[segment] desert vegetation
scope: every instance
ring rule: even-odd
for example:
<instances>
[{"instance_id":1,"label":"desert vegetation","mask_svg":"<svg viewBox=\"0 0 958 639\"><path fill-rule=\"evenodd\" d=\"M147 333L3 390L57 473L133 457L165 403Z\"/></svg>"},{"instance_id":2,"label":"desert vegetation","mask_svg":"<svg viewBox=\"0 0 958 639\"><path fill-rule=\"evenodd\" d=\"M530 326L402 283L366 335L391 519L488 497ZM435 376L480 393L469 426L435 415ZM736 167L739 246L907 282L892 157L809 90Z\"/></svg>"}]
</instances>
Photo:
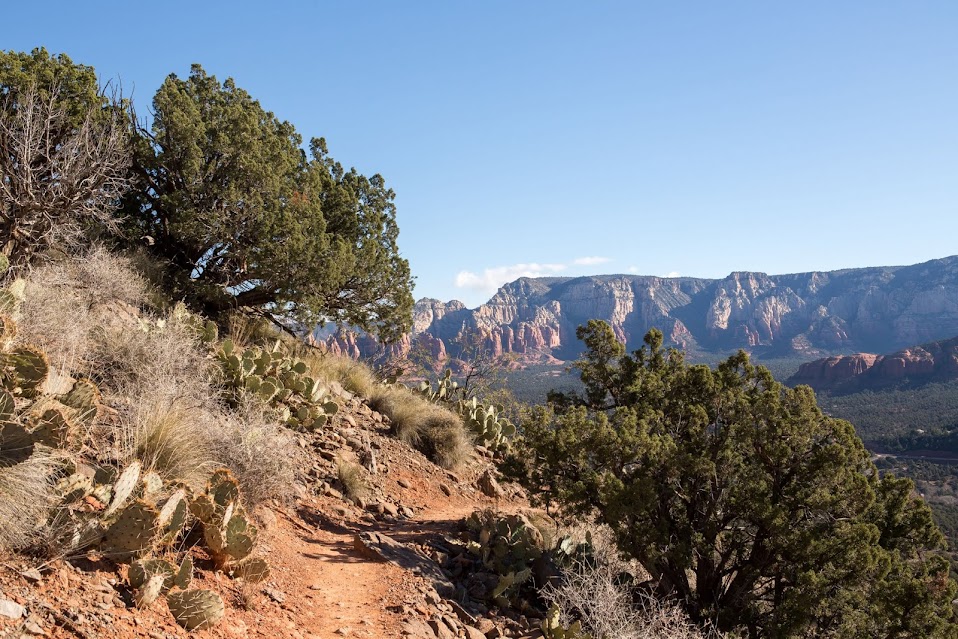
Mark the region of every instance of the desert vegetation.
<instances>
[{"instance_id":1,"label":"desert vegetation","mask_svg":"<svg viewBox=\"0 0 958 639\"><path fill-rule=\"evenodd\" d=\"M459 381L449 369L435 379L382 378L364 364L316 350L302 340L316 323L341 322L366 329L386 341L398 339L411 324L411 275L399 252L393 193L379 174L368 178L333 161L322 138L311 139L308 155L295 128L266 110L230 79L220 82L196 64L186 80L170 75L154 96L150 123L138 118L133 103L98 86L93 69L41 50L0 56L0 551L47 562L83 556L118 564L136 609L160 602L185 630L210 628L230 608L218 592L195 584L198 569L245 589L271 576L265 507L282 508L294 499L294 486L321 471L316 459L334 460L339 496L363 508L376 489L374 446L360 439L357 460L338 458L310 437L354 418L346 408L376 415L385 433L423 454L437 485L470 471L491 503L523 498L522 487L545 512L480 509L464 520L457 538L438 539L433 555L443 579L459 578L458 601L472 598L480 610L531 620L547 639L631 637L955 637L958 633L952 601L957 593L930 510L909 481L879 474L850 424L824 415L809 388L787 389L741 352L713 367L690 365L653 330L640 350L628 355L607 324L592 320L578 331L587 351L577 363L582 390L552 393L547 404L529 410L497 404L469 370Z\"/></svg>"}]
</instances>

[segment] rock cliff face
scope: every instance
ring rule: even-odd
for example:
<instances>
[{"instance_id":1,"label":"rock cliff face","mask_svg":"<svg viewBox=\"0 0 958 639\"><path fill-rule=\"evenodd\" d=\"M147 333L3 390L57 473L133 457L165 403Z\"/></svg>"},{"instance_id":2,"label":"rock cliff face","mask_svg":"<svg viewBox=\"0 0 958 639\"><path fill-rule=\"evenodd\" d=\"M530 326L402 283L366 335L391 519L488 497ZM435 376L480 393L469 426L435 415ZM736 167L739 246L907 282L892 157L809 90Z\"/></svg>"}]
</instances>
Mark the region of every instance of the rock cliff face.
<instances>
[{"instance_id":1,"label":"rock cliff face","mask_svg":"<svg viewBox=\"0 0 958 639\"><path fill-rule=\"evenodd\" d=\"M916 382L938 382L958 379L958 337L906 348L887 355L860 354L822 359L803 364L795 375L789 380L789 384L807 384L818 390L849 390L867 387L882 387L905 380Z\"/></svg>"},{"instance_id":2,"label":"rock cliff face","mask_svg":"<svg viewBox=\"0 0 958 639\"><path fill-rule=\"evenodd\" d=\"M638 348L645 333L654 326L662 330L668 343L700 354L723 353L742 347L762 355L798 355L810 358L859 351L881 352L958 335L958 255L913 266L868 268L771 276L762 273L736 272L723 279L673 278L627 275L609 275L573 278L522 278L502 287L487 303L470 310L461 303L424 299L416 304L411 338L392 349L410 349L417 339L444 357L457 357L461 344L478 342L497 355L512 353L527 359L555 358L566 360L578 357L582 347L575 337L575 328L593 318L606 320L629 349ZM349 340L316 336L335 350L369 356L382 348L357 336ZM865 364L837 362L827 366L830 375Z\"/></svg>"}]
</instances>

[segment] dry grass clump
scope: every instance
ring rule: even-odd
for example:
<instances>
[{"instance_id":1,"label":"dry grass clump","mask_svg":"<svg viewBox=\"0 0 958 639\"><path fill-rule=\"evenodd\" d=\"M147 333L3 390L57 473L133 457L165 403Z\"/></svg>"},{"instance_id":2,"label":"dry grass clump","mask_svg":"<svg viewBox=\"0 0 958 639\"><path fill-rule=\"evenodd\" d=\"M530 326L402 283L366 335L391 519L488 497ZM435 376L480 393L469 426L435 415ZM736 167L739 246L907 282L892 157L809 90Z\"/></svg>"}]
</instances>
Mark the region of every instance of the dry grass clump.
<instances>
[{"instance_id":1,"label":"dry grass clump","mask_svg":"<svg viewBox=\"0 0 958 639\"><path fill-rule=\"evenodd\" d=\"M368 397L375 392L378 382L375 375L366 364L347 357L328 353L323 353L312 348L307 351L302 352L299 356L307 363L314 375L324 379L328 382L335 381L339 383L346 389L362 397Z\"/></svg>"},{"instance_id":2,"label":"dry grass clump","mask_svg":"<svg viewBox=\"0 0 958 639\"><path fill-rule=\"evenodd\" d=\"M214 456L213 433L220 428L219 416L208 400L194 394L184 392L166 379L156 383L130 387L125 395L115 394L111 397L114 404L123 406L115 433L120 439L120 458L126 460L139 459L146 470L155 472L166 480L181 481L196 489L201 489L211 473L218 465Z\"/></svg>"},{"instance_id":3,"label":"dry grass clump","mask_svg":"<svg viewBox=\"0 0 958 639\"><path fill-rule=\"evenodd\" d=\"M31 544L54 502L53 478L60 461L52 454L38 449L29 457L20 463L4 466L0 459L0 550L13 550L23 548Z\"/></svg>"},{"instance_id":4,"label":"dry grass clump","mask_svg":"<svg viewBox=\"0 0 958 639\"><path fill-rule=\"evenodd\" d=\"M453 469L461 466L471 458L473 451L473 443L460 418L450 411L427 400L413 391L401 385L376 385L367 400L371 408L389 417L393 433L397 438L422 452L431 460L444 468Z\"/></svg>"},{"instance_id":5,"label":"dry grass clump","mask_svg":"<svg viewBox=\"0 0 958 639\"><path fill-rule=\"evenodd\" d=\"M686 614L677 605L661 601L649 595L641 594L635 599L632 590L621 582L619 576L626 572L643 581L648 576L636 562L623 560L617 550L610 530L605 527L579 525L576 529L563 531L577 540L584 540L586 529L591 533L595 561L577 562L563 571L561 583L547 585L540 593L546 602L559 608L564 625L573 621L572 616L581 621L583 629L595 637L615 637L619 639L721 639L716 631L703 629L690 622Z\"/></svg>"},{"instance_id":6,"label":"dry grass clump","mask_svg":"<svg viewBox=\"0 0 958 639\"><path fill-rule=\"evenodd\" d=\"M369 487L364 474L364 469L357 464L340 460L337 466L337 477L343 489L344 496L355 502L364 501L367 497L369 493Z\"/></svg>"}]
</instances>

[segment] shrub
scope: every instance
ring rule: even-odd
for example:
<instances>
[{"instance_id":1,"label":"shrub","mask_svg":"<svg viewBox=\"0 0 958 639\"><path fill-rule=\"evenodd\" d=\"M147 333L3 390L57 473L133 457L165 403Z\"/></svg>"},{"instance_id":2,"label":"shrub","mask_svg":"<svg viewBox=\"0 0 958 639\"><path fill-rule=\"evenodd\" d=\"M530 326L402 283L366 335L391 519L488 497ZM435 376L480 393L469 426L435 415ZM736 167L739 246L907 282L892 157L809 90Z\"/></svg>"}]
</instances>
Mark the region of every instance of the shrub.
<instances>
[{"instance_id":1,"label":"shrub","mask_svg":"<svg viewBox=\"0 0 958 639\"><path fill-rule=\"evenodd\" d=\"M380 385L375 387L368 400L370 406L375 410L389 417L393 434L402 441L424 453L429 459L448 470L461 466L471 458L473 451L472 441L460 418L450 411L427 400L421 395L401 385Z\"/></svg>"},{"instance_id":2,"label":"shrub","mask_svg":"<svg viewBox=\"0 0 958 639\"><path fill-rule=\"evenodd\" d=\"M38 253L50 247L75 245L91 221L112 228L115 224L112 213L117 201L128 190L131 159L126 115L119 100L106 95L99 89L94 69L74 64L66 55L52 56L43 49L35 49L31 54L0 51L0 245L13 266L26 265Z\"/></svg>"},{"instance_id":3,"label":"shrub","mask_svg":"<svg viewBox=\"0 0 958 639\"><path fill-rule=\"evenodd\" d=\"M340 460L337 466L337 477L343 489L344 496L354 501L361 501L366 499L369 491L369 487L366 481L363 468L357 464Z\"/></svg>"},{"instance_id":4,"label":"shrub","mask_svg":"<svg viewBox=\"0 0 958 639\"><path fill-rule=\"evenodd\" d=\"M309 365L310 369L315 375L324 379L328 382L335 381L339 383L346 389L362 397L369 397L376 392L377 380L372 371L363 363L352 359L348 357L319 352L314 348L305 347L301 349L300 356Z\"/></svg>"},{"instance_id":5,"label":"shrub","mask_svg":"<svg viewBox=\"0 0 958 639\"><path fill-rule=\"evenodd\" d=\"M580 621L583 629L593 637L614 637L618 639L644 639L648 637L659 639L705 639L719 636L717 632L704 631L690 622L686 614L679 606L661 601L646 593L636 593L631 585L636 577L642 578L644 572L636 562L622 560L611 532L606 526L581 525L572 530L562 531L575 541L582 541L587 531L590 544L589 558L574 558L571 564L562 569L560 578L546 585L540 592L543 599L561 612L561 622L566 625L575 620Z\"/></svg>"}]
</instances>

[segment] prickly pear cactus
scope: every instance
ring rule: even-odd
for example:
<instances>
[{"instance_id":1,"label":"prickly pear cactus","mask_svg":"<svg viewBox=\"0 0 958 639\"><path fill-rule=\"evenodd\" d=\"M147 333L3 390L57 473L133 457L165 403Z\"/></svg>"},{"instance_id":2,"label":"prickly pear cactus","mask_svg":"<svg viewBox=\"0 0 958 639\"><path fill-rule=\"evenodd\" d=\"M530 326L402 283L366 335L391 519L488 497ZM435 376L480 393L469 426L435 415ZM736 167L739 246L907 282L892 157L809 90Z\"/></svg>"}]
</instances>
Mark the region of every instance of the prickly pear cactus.
<instances>
[{"instance_id":1,"label":"prickly pear cactus","mask_svg":"<svg viewBox=\"0 0 958 639\"><path fill-rule=\"evenodd\" d=\"M189 508L189 502L185 489L181 488L174 491L164 503L159 512L157 524L160 529L159 546L168 546L174 543L180 533L185 527L188 520Z\"/></svg>"},{"instance_id":2,"label":"prickly pear cactus","mask_svg":"<svg viewBox=\"0 0 958 639\"><path fill-rule=\"evenodd\" d=\"M553 604L548 611L540 626L544 639L592 639L591 635L582 630L581 622L576 621L569 625L568 628L564 628L561 622L561 616L560 609Z\"/></svg>"},{"instance_id":3,"label":"prickly pear cactus","mask_svg":"<svg viewBox=\"0 0 958 639\"><path fill-rule=\"evenodd\" d=\"M229 339L225 339L215 355L222 371L228 398L237 402L240 393L248 393L274 408L279 413L281 420L294 429L311 431L325 426L331 417L338 412L338 406L329 395L328 389L320 381L309 376L309 370L306 363L283 353L279 341L268 351L257 347L240 349Z\"/></svg>"},{"instance_id":4,"label":"prickly pear cactus","mask_svg":"<svg viewBox=\"0 0 958 639\"><path fill-rule=\"evenodd\" d=\"M76 382L68 393L58 396L58 400L63 404L75 410L78 419L85 424L91 424L97 415L101 401L101 396L98 388L90 379L82 378Z\"/></svg>"},{"instance_id":5,"label":"prickly pear cactus","mask_svg":"<svg viewBox=\"0 0 958 639\"><path fill-rule=\"evenodd\" d=\"M132 495L137 486L141 472L141 465L139 461L134 461L124 469L113 486L113 498L104 514L107 517L118 510L123 507Z\"/></svg>"},{"instance_id":6,"label":"prickly pear cactus","mask_svg":"<svg viewBox=\"0 0 958 639\"><path fill-rule=\"evenodd\" d=\"M47 401L36 407L28 417L28 427L34 443L54 448L60 448L64 449L73 448L77 445L80 434L74 411L53 401Z\"/></svg>"},{"instance_id":7,"label":"prickly pear cactus","mask_svg":"<svg viewBox=\"0 0 958 639\"><path fill-rule=\"evenodd\" d=\"M435 387L428 381L422 381L416 389L426 398L431 401L436 403L445 402L452 402L460 391L458 383L452 379L452 370L447 368L443 375L437 381Z\"/></svg>"},{"instance_id":8,"label":"prickly pear cactus","mask_svg":"<svg viewBox=\"0 0 958 639\"><path fill-rule=\"evenodd\" d=\"M502 416L503 406L483 405L473 396L469 401L459 400L457 407L457 411L462 418L465 425L474 433L481 444L494 451L508 448L509 442L516 434L516 427Z\"/></svg>"},{"instance_id":9,"label":"prickly pear cactus","mask_svg":"<svg viewBox=\"0 0 958 639\"><path fill-rule=\"evenodd\" d=\"M241 561L251 554L255 546L258 536L258 529L242 514L233 514L229 520L218 525L204 525L204 538L211 552L212 557L217 567L222 569L233 563Z\"/></svg>"},{"instance_id":10,"label":"prickly pear cactus","mask_svg":"<svg viewBox=\"0 0 958 639\"><path fill-rule=\"evenodd\" d=\"M139 556L152 548L157 532L158 511L150 504L141 500L137 500L120 511L116 519L108 528L101 548L108 554L120 559L132 556Z\"/></svg>"},{"instance_id":11,"label":"prickly pear cactus","mask_svg":"<svg viewBox=\"0 0 958 639\"><path fill-rule=\"evenodd\" d=\"M12 316L17 316L24 297L25 283L24 279L18 278L5 288L0 289L0 313Z\"/></svg>"},{"instance_id":12,"label":"prickly pear cactus","mask_svg":"<svg viewBox=\"0 0 958 639\"><path fill-rule=\"evenodd\" d=\"M241 506L238 483L228 470L222 469L215 472L208 483L205 494L199 495L190 505L191 512L203 525L204 539L217 568L223 570L236 565L250 557L255 547L258 537L258 529L248 518Z\"/></svg>"},{"instance_id":13,"label":"prickly pear cactus","mask_svg":"<svg viewBox=\"0 0 958 639\"><path fill-rule=\"evenodd\" d=\"M513 599L523 585L530 580L534 563L543 555L545 549L542 535L524 515L501 516L487 510L474 512L465 522L469 537L466 543L466 549L481 562L485 569L499 576L499 583L489 594L489 598L504 607Z\"/></svg>"},{"instance_id":14,"label":"prickly pear cactus","mask_svg":"<svg viewBox=\"0 0 958 639\"><path fill-rule=\"evenodd\" d=\"M193 579L193 562L191 556L187 554L173 578L172 585L183 590L188 589Z\"/></svg>"},{"instance_id":15,"label":"prickly pear cactus","mask_svg":"<svg viewBox=\"0 0 958 639\"><path fill-rule=\"evenodd\" d=\"M49 374L49 364L43 351L35 347L24 345L2 355L5 372L5 386L14 393L29 398L35 397Z\"/></svg>"},{"instance_id":16,"label":"prickly pear cactus","mask_svg":"<svg viewBox=\"0 0 958 639\"><path fill-rule=\"evenodd\" d=\"M172 592L167 595L167 601L169 608L177 623L187 630L206 629L212 627L222 619L225 613L225 608L222 598L214 592L207 590L186 590Z\"/></svg>"},{"instance_id":17,"label":"prickly pear cactus","mask_svg":"<svg viewBox=\"0 0 958 639\"><path fill-rule=\"evenodd\" d=\"M238 578L250 583L259 583L266 580L270 574L270 569L268 564L263 558L249 558L233 566L230 572L234 578Z\"/></svg>"}]
</instances>

